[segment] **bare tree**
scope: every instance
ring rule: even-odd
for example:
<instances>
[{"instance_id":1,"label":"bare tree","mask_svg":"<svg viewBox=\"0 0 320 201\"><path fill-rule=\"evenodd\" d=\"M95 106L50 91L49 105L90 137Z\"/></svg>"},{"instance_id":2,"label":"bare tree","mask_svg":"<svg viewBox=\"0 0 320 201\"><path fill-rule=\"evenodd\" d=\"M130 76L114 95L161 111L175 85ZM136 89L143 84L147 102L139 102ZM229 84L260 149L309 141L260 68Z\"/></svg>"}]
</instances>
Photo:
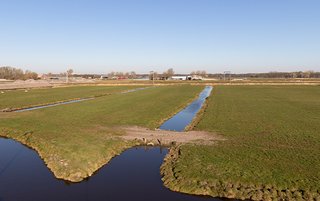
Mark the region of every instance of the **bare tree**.
<instances>
[{"instance_id":1,"label":"bare tree","mask_svg":"<svg viewBox=\"0 0 320 201\"><path fill-rule=\"evenodd\" d=\"M305 71L303 74L303 78L310 78L312 71Z\"/></svg>"},{"instance_id":2,"label":"bare tree","mask_svg":"<svg viewBox=\"0 0 320 201\"><path fill-rule=\"evenodd\" d=\"M207 72L203 70L202 71L198 70L197 71L193 71L189 74L194 75L205 77L207 76Z\"/></svg>"},{"instance_id":3,"label":"bare tree","mask_svg":"<svg viewBox=\"0 0 320 201\"><path fill-rule=\"evenodd\" d=\"M66 80L67 84L69 81L69 77L71 77L73 73L73 69L68 69L66 73Z\"/></svg>"},{"instance_id":4,"label":"bare tree","mask_svg":"<svg viewBox=\"0 0 320 201\"><path fill-rule=\"evenodd\" d=\"M34 79L34 80L38 79L38 74L34 72L27 70L26 70L24 75L24 79Z\"/></svg>"},{"instance_id":5,"label":"bare tree","mask_svg":"<svg viewBox=\"0 0 320 201\"><path fill-rule=\"evenodd\" d=\"M174 75L174 71L173 68L169 68L168 70L163 73L163 76L165 80L166 80Z\"/></svg>"},{"instance_id":6,"label":"bare tree","mask_svg":"<svg viewBox=\"0 0 320 201\"><path fill-rule=\"evenodd\" d=\"M111 71L113 72L108 73L107 75L109 79L113 78L115 76L115 72Z\"/></svg>"},{"instance_id":7,"label":"bare tree","mask_svg":"<svg viewBox=\"0 0 320 201\"><path fill-rule=\"evenodd\" d=\"M152 80L157 80L158 76L158 73L153 71L151 71L149 75L149 79Z\"/></svg>"},{"instance_id":8,"label":"bare tree","mask_svg":"<svg viewBox=\"0 0 320 201\"><path fill-rule=\"evenodd\" d=\"M131 79L135 79L136 78L136 74L135 71L131 71L129 77Z\"/></svg>"},{"instance_id":9,"label":"bare tree","mask_svg":"<svg viewBox=\"0 0 320 201\"><path fill-rule=\"evenodd\" d=\"M67 75L70 76L72 76L73 72L74 72L73 69L68 69L67 71Z\"/></svg>"},{"instance_id":10,"label":"bare tree","mask_svg":"<svg viewBox=\"0 0 320 201\"><path fill-rule=\"evenodd\" d=\"M290 73L292 74L292 78L297 78L297 76L298 76L296 72L292 72L294 73Z\"/></svg>"},{"instance_id":11,"label":"bare tree","mask_svg":"<svg viewBox=\"0 0 320 201\"><path fill-rule=\"evenodd\" d=\"M108 73L108 77L111 78L116 78L114 77L121 78L128 78L132 79L136 78L136 73L134 71L128 72L115 72L111 71L113 72Z\"/></svg>"},{"instance_id":12,"label":"bare tree","mask_svg":"<svg viewBox=\"0 0 320 201\"><path fill-rule=\"evenodd\" d=\"M207 75L206 71L202 70L200 74L202 77L206 77Z\"/></svg>"},{"instance_id":13,"label":"bare tree","mask_svg":"<svg viewBox=\"0 0 320 201\"><path fill-rule=\"evenodd\" d=\"M27 70L24 74L23 70L17 68L11 67L0 67L0 79L16 80L21 79L37 79L38 77L37 73Z\"/></svg>"},{"instance_id":14,"label":"bare tree","mask_svg":"<svg viewBox=\"0 0 320 201\"><path fill-rule=\"evenodd\" d=\"M122 72L116 72L115 75L119 77L123 77L124 75L124 73Z\"/></svg>"},{"instance_id":15,"label":"bare tree","mask_svg":"<svg viewBox=\"0 0 320 201\"><path fill-rule=\"evenodd\" d=\"M0 70L0 78L3 79L15 80L18 79L23 79L23 71L20 69L15 68L11 67L1 67Z\"/></svg>"}]
</instances>

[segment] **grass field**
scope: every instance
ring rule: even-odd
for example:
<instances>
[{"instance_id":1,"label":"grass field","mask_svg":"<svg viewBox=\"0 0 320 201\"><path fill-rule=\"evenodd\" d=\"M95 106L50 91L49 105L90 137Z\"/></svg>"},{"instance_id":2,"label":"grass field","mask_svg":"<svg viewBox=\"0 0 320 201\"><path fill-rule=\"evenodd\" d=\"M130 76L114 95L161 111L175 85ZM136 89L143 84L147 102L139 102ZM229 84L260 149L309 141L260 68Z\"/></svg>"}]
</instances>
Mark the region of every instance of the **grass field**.
<instances>
[{"instance_id":1,"label":"grass field","mask_svg":"<svg viewBox=\"0 0 320 201\"><path fill-rule=\"evenodd\" d=\"M104 95L108 94L122 91L139 87L137 86L117 86L113 87L107 86L73 86L71 87L48 88L40 89L31 89L26 92L23 90L18 90L6 91L2 94L0 94L0 109L11 108L20 108L30 106L43 104L72 99L90 97Z\"/></svg>"},{"instance_id":2,"label":"grass field","mask_svg":"<svg viewBox=\"0 0 320 201\"><path fill-rule=\"evenodd\" d=\"M290 200L320 200L320 86L216 86L207 102L205 112L199 116L199 122L194 129L222 135L225 140L217 142L213 145L179 145L172 148L161 169L165 185L172 190L195 194L204 194L214 196L259 200L285 199ZM130 88L128 87L79 87L48 89L35 89L28 92L20 91L8 91L4 94L0 94L0 107L20 107L74 98L97 96L107 93L113 94L82 102L20 113L0 113L0 136L13 138L37 150L56 177L72 181L80 181L89 176L112 158L127 148L134 146L134 142L122 140L118 137L124 133L120 126L139 126L155 129L166 119L189 103L201 92L204 86L175 85L156 87L125 94L116 93Z\"/></svg>"},{"instance_id":3,"label":"grass field","mask_svg":"<svg viewBox=\"0 0 320 201\"><path fill-rule=\"evenodd\" d=\"M320 200L320 86L218 86L214 88L212 96L209 98L207 108L195 130L203 130L221 134L228 140L218 143L214 146L203 146L185 145L174 151L177 156L166 161L162 168L166 185L174 190L190 193L227 197L248 198L259 200L283 199L290 200L310 200L315 199Z\"/></svg>"},{"instance_id":4,"label":"grass field","mask_svg":"<svg viewBox=\"0 0 320 201\"><path fill-rule=\"evenodd\" d=\"M144 90L125 94L114 94L109 96L105 96L83 102L18 113L0 113L0 135L13 138L37 150L48 166L58 178L62 178L71 181L80 181L89 176L100 167L105 164L115 155L121 153L124 149L134 145L133 142L126 142L116 137L124 132L116 126L122 126L135 125L150 128L157 128L164 119L166 119L189 103L200 93L203 87L186 85L182 86L170 86L149 88ZM109 88L108 92L120 89L117 87ZM53 96L51 89L47 91L42 92ZM31 99L26 99L25 104L31 104ZM21 97L17 96L12 96L13 99ZM83 94L79 88L79 95ZM101 90L106 88L97 88ZM95 91L92 87L91 91Z\"/></svg>"}]
</instances>

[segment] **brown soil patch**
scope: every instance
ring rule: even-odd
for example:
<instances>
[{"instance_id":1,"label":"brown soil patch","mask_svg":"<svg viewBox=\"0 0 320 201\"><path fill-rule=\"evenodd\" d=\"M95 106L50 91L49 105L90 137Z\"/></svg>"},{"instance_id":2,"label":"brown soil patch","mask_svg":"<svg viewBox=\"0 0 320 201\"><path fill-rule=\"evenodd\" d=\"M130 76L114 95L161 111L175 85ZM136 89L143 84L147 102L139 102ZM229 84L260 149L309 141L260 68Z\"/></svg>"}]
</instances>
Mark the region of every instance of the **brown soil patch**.
<instances>
[{"instance_id":1,"label":"brown soil patch","mask_svg":"<svg viewBox=\"0 0 320 201\"><path fill-rule=\"evenodd\" d=\"M211 144L218 140L225 140L222 136L212 133L200 131L194 131L180 132L160 130L152 130L145 128L134 126L130 127L121 127L120 129L125 131L123 135L118 137L128 140L137 140L149 145L168 145L176 143L183 143L204 144Z\"/></svg>"}]
</instances>

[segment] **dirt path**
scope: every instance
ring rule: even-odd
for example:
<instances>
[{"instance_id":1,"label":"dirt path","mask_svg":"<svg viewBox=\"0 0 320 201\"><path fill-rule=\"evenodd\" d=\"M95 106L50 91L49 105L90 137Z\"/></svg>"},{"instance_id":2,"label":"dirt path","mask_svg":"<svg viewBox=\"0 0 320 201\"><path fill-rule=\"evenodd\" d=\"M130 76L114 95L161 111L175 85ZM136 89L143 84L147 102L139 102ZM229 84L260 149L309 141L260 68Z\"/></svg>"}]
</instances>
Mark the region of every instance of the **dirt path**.
<instances>
[{"instance_id":1,"label":"dirt path","mask_svg":"<svg viewBox=\"0 0 320 201\"><path fill-rule=\"evenodd\" d=\"M161 130L148 130L150 129L134 126L130 127L121 127L120 129L126 132L122 135L120 137L126 140L136 140L141 141L149 145L169 145L173 143L183 143L204 144L211 144L218 140L223 140L225 139L217 134L199 131L178 132Z\"/></svg>"}]
</instances>

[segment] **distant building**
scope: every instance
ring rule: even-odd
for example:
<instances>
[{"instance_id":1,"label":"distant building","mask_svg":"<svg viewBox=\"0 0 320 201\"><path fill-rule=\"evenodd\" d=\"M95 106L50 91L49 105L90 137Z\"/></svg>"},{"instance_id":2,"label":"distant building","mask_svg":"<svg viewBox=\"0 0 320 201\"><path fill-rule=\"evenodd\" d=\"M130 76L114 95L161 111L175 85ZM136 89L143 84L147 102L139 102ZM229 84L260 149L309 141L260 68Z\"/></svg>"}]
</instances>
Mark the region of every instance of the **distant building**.
<instances>
[{"instance_id":1,"label":"distant building","mask_svg":"<svg viewBox=\"0 0 320 201\"><path fill-rule=\"evenodd\" d=\"M102 80L110 78L106 75L101 75L100 78Z\"/></svg>"},{"instance_id":2,"label":"distant building","mask_svg":"<svg viewBox=\"0 0 320 201\"><path fill-rule=\"evenodd\" d=\"M178 75L176 76L172 76L168 79L173 80L203 80L203 77L198 75Z\"/></svg>"},{"instance_id":3,"label":"distant building","mask_svg":"<svg viewBox=\"0 0 320 201\"><path fill-rule=\"evenodd\" d=\"M48 80L62 80L66 79L66 75L61 73L59 74L55 74L50 73L46 74L43 74L39 76L41 78L39 79Z\"/></svg>"},{"instance_id":4,"label":"distant building","mask_svg":"<svg viewBox=\"0 0 320 201\"><path fill-rule=\"evenodd\" d=\"M203 77L198 75L189 75L188 77L187 75L187 80L203 80Z\"/></svg>"},{"instance_id":5,"label":"distant building","mask_svg":"<svg viewBox=\"0 0 320 201\"><path fill-rule=\"evenodd\" d=\"M174 80L187 80L187 76L171 76L171 78L169 79Z\"/></svg>"}]
</instances>

